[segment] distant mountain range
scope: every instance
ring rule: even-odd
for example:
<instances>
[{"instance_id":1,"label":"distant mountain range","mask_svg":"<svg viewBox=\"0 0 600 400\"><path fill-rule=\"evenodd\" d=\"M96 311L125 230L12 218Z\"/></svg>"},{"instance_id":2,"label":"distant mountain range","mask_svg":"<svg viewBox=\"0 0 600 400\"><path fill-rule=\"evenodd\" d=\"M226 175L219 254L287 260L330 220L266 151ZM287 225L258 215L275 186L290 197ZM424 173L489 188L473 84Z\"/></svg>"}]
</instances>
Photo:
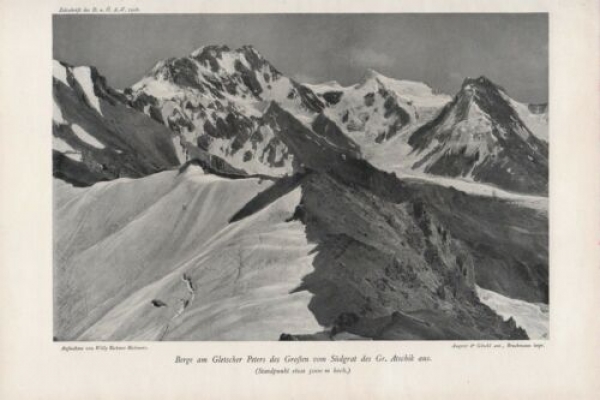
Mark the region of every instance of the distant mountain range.
<instances>
[{"instance_id":1,"label":"distant mountain range","mask_svg":"<svg viewBox=\"0 0 600 400\"><path fill-rule=\"evenodd\" d=\"M317 85L297 82L281 73L253 47L205 46L184 57L159 61L140 81L123 91L112 89L94 67L53 63L53 160L55 183L55 336L56 340L185 340L456 339L521 339L547 330L548 276L548 106L527 105L510 98L506 90L484 77L466 79L455 97L439 93L424 83L392 79L369 69L358 84L344 87L333 81ZM503 301L514 306L516 301L539 310L539 321L515 311L507 321L499 310Z\"/></svg>"}]
</instances>

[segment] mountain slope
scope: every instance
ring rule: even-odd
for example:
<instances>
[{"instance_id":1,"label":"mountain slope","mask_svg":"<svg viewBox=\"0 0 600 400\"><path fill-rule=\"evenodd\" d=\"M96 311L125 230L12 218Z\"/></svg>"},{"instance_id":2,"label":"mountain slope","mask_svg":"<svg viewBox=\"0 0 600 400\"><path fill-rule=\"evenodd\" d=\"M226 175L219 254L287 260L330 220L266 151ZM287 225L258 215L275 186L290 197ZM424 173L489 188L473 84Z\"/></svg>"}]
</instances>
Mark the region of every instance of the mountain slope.
<instances>
[{"instance_id":1,"label":"mountain slope","mask_svg":"<svg viewBox=\"0 0 600 400\"><path fill-rule=\"evenodd\" d=\"M518 102L505 95L506 99L510 102L512 106L517 112L520 118L524 123L537 138L548 143L549 139L549 129L548 122L549 124L548 105L546 104L526 104Z\"/></svg>"},{"instance_id":2,"label":"mountain slope","mask_svg":"<svg viewBox=\"0 0 600 400\"><path fill-rule=\"evenodd\" d=\"M306 290L314 294L310 306L318 321L325 325L334 325L341 314L356 314L362 322L347 329L351 333L378 339L377 319L389 317L399 312L424 321L423 339L434 332L442 331L445 339L520 337L520 333L497 320L492 312L479 303L473 291L475 271L470 252L416 201L392 202L358 185L348 185L330 175L316 174L303 185L303 198L297 215L307 226L307 237L318 244L314 264L315 271L303 279L303 283L297 290ZM455 326L451 332L444 327L450 323ZM387 336L387 339L399 339L401 336Z\"/></svg>"},{"instance_id":3,"label":"mountain slope","mask_svg":"<svg viewBox=\"0 0 600 400\"><path fill-rule=\"evenodd\" d=\"M412 168L432 174L457 177L466 177L475 181L490 183L512 191L539 194L546 194L548 189L548 144L534 136L521 119L501 89L485 78L481 77L476 79L466 79L458 95L442 111L437 117L411 134L408 143L413 149L413 156L417 159Z\"/></svg>"},{"instance_id":4,"label":"mountain slope","mask_svg":"<svg viewBox=\"0 0 600 400\"><path fill-rule=\"evenodd\" d=\"M179 165L175 137L169 130L138 112L127 107L123 96L106 85L105 79L92 67L73 67L54 60L53 89L54 104L53 127L53 149L54 175L77 185L88 185L99 181L113 179L119 177L140 177Z\"/></svg>"},{"instance_id":5,"label":"mountain slope","mask_svg":"<svg viewBox=\"0 0 600 400\"><path fill-rule=\"evenodd\" d=\"M306 294L287 295L300 282L301 276L311 270L311 246L305 241L301 224L284 222L293 212L298 193L291 193L260 214L237 224L228 224L228 219L247 201L270 184L257 178L232 180L204 173L199 167L191 167L180 175L176 172L164 172L142 179L130 181L121 179L83 189L72 188L56 180L57 204L55 255L56 262L55 335L58 340L150 340L257 339L276 338L282 328L311 332L319 327L306 307L308 299ZM120 208L116 209L106 200L118 196ZM144 202L132 201L140 192L144 193Z\"/></svg>"}]
</instances>

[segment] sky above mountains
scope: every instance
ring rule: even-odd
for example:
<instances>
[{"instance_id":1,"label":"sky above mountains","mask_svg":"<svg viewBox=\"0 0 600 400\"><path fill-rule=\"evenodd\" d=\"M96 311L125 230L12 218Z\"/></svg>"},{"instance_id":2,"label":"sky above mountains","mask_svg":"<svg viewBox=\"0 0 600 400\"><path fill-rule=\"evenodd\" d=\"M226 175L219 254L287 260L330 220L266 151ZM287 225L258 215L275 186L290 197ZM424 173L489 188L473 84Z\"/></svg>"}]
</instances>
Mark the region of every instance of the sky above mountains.
<instances>
[{"instance_id":1,"label":"sky above mountains","mask_svg":"<svg viewBox=\"0 0 600 400\"><path fill-rule=\"evenodd\" d=\"M53 58L77 65L95 65L113 87L123 88L135 83L159 60L187 55L200 46L212 44L224 44L234 48L250 43L282 73L301 82L314 83L335 79L343 85L357 83L370 67L392 78L422 81L443 92L455 94L465 77L484 75L507 89L512 98L525 102L546 102L548 98L548 20L546 14L234 14L218 14L158 15L55 15L53 22Z\"/></svg>"}]
</instances>

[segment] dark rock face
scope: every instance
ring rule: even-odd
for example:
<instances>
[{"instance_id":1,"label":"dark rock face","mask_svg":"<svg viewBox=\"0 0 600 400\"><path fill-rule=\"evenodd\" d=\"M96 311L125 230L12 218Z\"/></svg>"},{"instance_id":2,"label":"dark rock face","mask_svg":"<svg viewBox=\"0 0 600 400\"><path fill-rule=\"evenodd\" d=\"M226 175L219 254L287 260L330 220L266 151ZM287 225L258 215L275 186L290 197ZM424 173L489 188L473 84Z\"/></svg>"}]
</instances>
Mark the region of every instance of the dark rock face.
<instances>
[{"instance_id":1,"label":"dark rock face","mask_svg":"<svg viewBox=\"0 0 600 400\"><path fill-rule=\"evenodd\" d=\"M174 83L181 86L186 87L197 88L201 87L200 83L198 80L198 71L196 65L191 60L183 58L185 59L175 59L169 62L168 66L169 70L169 73L172 77Z\"/></svg>"},{"instance_id":2,"label":"dark rock face","mask_svg":"<svg viewBox=\"0 0 600 400\"><path fill-rule=\"evenodd\" d=\"M375 99L375 93L369 93L364 96L364 102L365 106L369 107L373 106Z\"/></svg>"},{"instance_id":3,"label":"dark rock face","mask_svg":"<svg viewBox=\"0 0 600 400\"><path fill-rule=\"evenodd\" d=\"M376 139L376 143L381 143L390 139L393 137L411 122L411 118L408 112L398 104L398 102L392 97L387 97L384 104L384 110L385 108L384 117L387 119L393 119L394 122L389 126L388 130L381 133Z\"/></svg>"},{"instance_id":4,"label":"dark rock face","mask_svg":"<svg viewBox=\"0 0 600 400\"><path fill-rule=\"evenodd\" d=\"M261 94L263 90L257 78L257 70L250 69L245 66L238 60L235 63L235 70L239 72L241 76L243 82L250 90L253 95L257 97ZM260 63L253 57L250 59L255 63L257 68Z\"/></svg>"},{"instance_id":5,"label":"dark rock face","mask_svg":"<svg viewBox=\"0 0 600 400\"><path fill-rule=\"evenodd\" d=\"M205 152L196 152L191 160L179 167L179 174L183 173L191 166L200 166L205 172L231 179L244 179L252 176L242 171L232 167L222 159L218 157Z\"/></svg>"},{"instance_id":6,"label":"dark rock face","mask_svg":"<svg viewBox=\"0 0 600 400\"><path fill-rule=\"evenodd\" d=\"M200 63L210 67L213 72L217 72L219 69L219 65L217 61L221 56L223 52L230 52L230 47L226 46L213 45L204 47L200 53L192 57Z\"/></svg>"},{"instance_id":7,"label":"dark rock face","mask_svg":"<svg viewBox=\"0 0 600 400\"><path fill-rule=\"evenodd\" d=\"M407 185L422 198L430 214L434 215L447 232L468 246L475 268L475 279L478 285L509 297L537 303L547 303L549 298L548 273L548 222L547 215L533 209L520 207L508 201L496 198L472 196L459 191L430 184L417 183L408 181Z\"/></svg>"},{"instance_id":8,"label":"dark rock face","mask_svg":"<svg viewBox=\"0 0 600 400\"><path fill-rule=\"evenodd\" d=\"M409 313L424 309L430 310L436 315L435 310L449 308L444 314L455 320L465 333L463 337L494 338L520 337L511 327L503 326L499 319L493 325L482 323L483 318L494 320L496 316L478 301L473 291L473 262L459 264L456 259L469 260L471 256L468 249L447 232L445 241L437 228L441 226L434 214L425 211L416 216L410 200L399 205L387 202L362 189L347 194L344 187L330 182L310 182L303 188L303 205L307 215L305 221L310 238L320 244L315 262L315 273L305 278L302 288L311 291L314 295L310 307L321 324L328 325L342 312L354 312L366 320L384 317L398 311ZM357 327L349 332L369 337L369 332ZM424 317L425 321L434 327L439 326L435 317ZM328 207L326 198L335 199L335 206ZM362 206L359 215L356 209L358 203ZM479 332L473 337L473 331Z\"/></svg>"},{"instance_id":9,"label":"dark rock face","mask_svg":"<svg viewBox=\"0 0 600 400\"><path fill-rule=\"evenodd\" d=\"M312 130L331 143L335 146L351 149L356 155L360 154L360 148L345 135L337 125L323 114L319 114L312 123Z\"/></svg>"},{"instance_id":10,"label":"dark rock face","mask_svg":"<svg viewBox=\"0 0 600 400\"><path fill-rule=\"evenodd\" d=\"M102 98L112 105L114 105L126 103L127 100L125 95L116 91L108 85L105 77L100 74L94 66L90 67L91 79L94 84L94 91L97 96Z\"/></svg>"},{"instance_id":11,"label":"dark rock face","mask_svg":"<svg viewBox=\"0 0 600 400\"><path fill-rule=\"evenodd\" d=\"M313 169L326 170L332 168L338 163L345 159L360 158L360 151L357 145L350 139L345 136L338 136L337 131L328 125L326 117L322 116L316 125L319 132L311 130L304 125L288 112L284 110L273 101L263 118L269 124L280 128L277 132L277 136L286 146L294 156L296 160L305 166Z\"/></svg>"},{"instance_id":12,"label":"dark rock face","mask_svg":"<svg viewBox=\"0 0 600 400\"><path fill-rule=\"evenodd\" d=\"M321 325L332 327L331 336L344 331L366 338L381 339L524 339L528 336L515 326L504 322L486 306L480 303L474 291L475 267L473 249L452 234L454 227L445 226L420 192L395 180L393 188L376 187L386 183L373 184L379 179L347 179L349 172L340 169L329 172L313 171L280 181L247 204L231 221L236 221L253 214L298 186L302 187L302 200L293 217L305 224L309 241L316 243L314 264L315 271L305 277L301 286L296 291L307 290L314 295L309 307ZM291 335L285 340L308 340Z\"/></svg>"},{"instance_id":13,"label":"dark rock face","mask_svg":"<svg viewBox=\"0 0 600 400\"><path fill-rule=\"evenodd\" d=\"M244 45L235 51L239 53L244 55L244 57L248 63L251 70L258 70L264 67L268 67L271 73L280 76L281 74L265 59L263 57L253 46L249 45Z\"/></svg>"},{"instance_id":14,"label":"dark rock face","mask_svg":"<svg viewBox=\"0 0 600 400\"><path fill-rule=\"evenodd\" d=\"M323 93L322 97L325 100L328 105L334 105L338 103L341 99L343 95L343 92L337 91L331 91L329 92Z\"/></svg>"},{"instance_id":15,"label":"dark rock face","mask_svg":"<svg viewBox=\"0 0 600 400\"><path fill-rule=\"evenodd\" d=\"M401 107L398 104L392 97L388 97L384 104L385 112L384 117L389 118L392 116L398 116L399 121L397 125L401 127L407 125L410 121L410 115Z\"/></svg>"},{"instance_id":16,"label":"dark rock face","mask_svg":"<svg viewBox=\"0 0 600 400\"><path fill-rule=\"evenodd\" d=\"M91 168L86 164L72 160L60 152L53 150L52 158L53 160L53 175L54 177L68 182L77 187L83 187L92 185L97 182L109 180L116 178L118 176L114 173L107 173L101 170L101 168Z\"/></svg>"},{"instance_id":17,"label":"dark rock face","mask_svg":"<svg viewBox=\"0 0 600 400\"><path fill-rule=\"evenodd\" d=\"M317 96L309 89L304 86L292 81L294 85L295 90L299 93L300 98L302 99L302 103L307 110L317 113L321 112L323 110L324 106Z\"/></svg>"},{"instance_id":18,"label":"dark rock face","mask_svg":"<svg viewBox=\"0 0 600 400\"><path fill-rule=\"evenodd\" d=\"M224 118L217 118L215 127L207 120L204 127L206 133L215 138L220 138L233 139L239 137L239 140L245 141L248 137L253 127L252 121L244 116L237 114L230 113Z\"/></svg>"}]
</instances>

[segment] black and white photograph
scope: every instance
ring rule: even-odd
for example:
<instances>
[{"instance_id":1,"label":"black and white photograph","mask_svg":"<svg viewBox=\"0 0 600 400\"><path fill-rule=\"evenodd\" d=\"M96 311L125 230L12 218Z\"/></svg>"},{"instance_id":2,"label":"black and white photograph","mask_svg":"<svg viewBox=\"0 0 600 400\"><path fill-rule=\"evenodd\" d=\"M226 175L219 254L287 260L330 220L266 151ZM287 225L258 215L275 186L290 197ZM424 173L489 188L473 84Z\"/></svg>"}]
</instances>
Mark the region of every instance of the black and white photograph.
<instances>
[{"instance_id":1,"label":"black and white photograph","mask_svg":"<svg viewBox=\"0 0 600 400\"><path fill-rule=\"evenodd\" d=\"M547 13L481 13L285 14L153 14L109 15L55 14L52 18L52 114L52 242L53 341L377 341L550 340L549 217L549 82L549 19Z\"/></svg>"}]
</instances>

